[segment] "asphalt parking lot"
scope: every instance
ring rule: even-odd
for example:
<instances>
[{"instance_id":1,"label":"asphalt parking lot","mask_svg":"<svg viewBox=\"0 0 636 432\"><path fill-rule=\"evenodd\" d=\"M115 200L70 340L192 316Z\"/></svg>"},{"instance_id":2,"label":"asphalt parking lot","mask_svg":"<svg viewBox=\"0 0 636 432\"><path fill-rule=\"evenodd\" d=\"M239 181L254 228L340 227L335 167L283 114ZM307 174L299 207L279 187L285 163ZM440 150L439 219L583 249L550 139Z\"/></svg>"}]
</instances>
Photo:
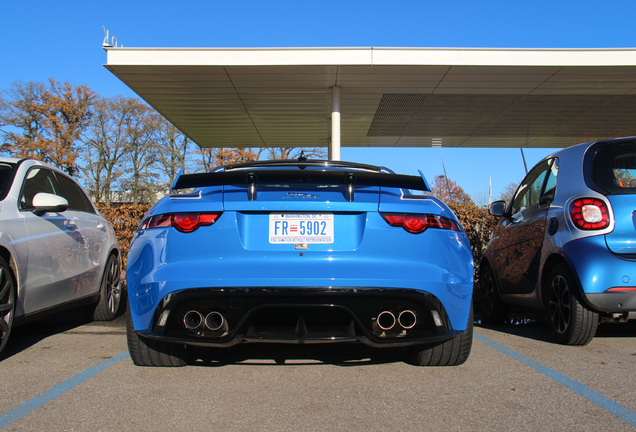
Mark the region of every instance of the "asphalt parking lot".
<instances>
[{"instance_id":1,"label":"asphalt parking lot","mask_svg":"<svg viewBox=\"0 0 636 432\"><path fill-rule=\"evenodd\" d=\"M636 325L601 325L598 336L586 347L567 347L554 344L544 323L533 321L520 324L488 328L476 325L472 354L466 364L458 367L415 367L402 362L403 351L374 350L358 345L287 346L271 345L243 345L229 351L198 351L196 364L176 369L143 368L134 366L127 353L123 316L110 323L86 323L79 313L67 313L14 329L7 350L0 356L0 373L5 384L0 404L0 428L4 431L136 431L260 430L414 430L636 430Z\"/></svg>"}]
</instances>

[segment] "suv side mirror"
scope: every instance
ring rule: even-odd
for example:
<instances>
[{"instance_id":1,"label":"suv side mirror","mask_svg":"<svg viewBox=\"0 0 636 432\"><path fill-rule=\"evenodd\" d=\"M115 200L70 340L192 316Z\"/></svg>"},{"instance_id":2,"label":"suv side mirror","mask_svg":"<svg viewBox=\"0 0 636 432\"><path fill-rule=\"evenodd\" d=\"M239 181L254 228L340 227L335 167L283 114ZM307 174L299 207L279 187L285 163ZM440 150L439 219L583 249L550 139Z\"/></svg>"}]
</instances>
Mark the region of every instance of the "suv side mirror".
<instances>
[{"instance_id":1,"label":"suv side mirror","mask_svg":"<svg viewBox=\"0 0 636 432\"><path fill-rule=\"evenodd\" d=\"M60 196L52 194L46 193L39 193L34 196L32 202L34 209L32 212L37 216L41 216L48 212L65 212L68 208L68 201L64 198Z\"/></svg>"},{"instance_id":2,"label":"suv side mirror","mask_svg":"<svg viewBox=\"0 0 636 432\"><path fill-rule=\"evenodd\" d=\"M496 201L491 203L489 210L489 213L494 216L499 217L505 216L504 215L506 210L506 202L502 200L498 201Z\"/></svg>"}]
</instances>

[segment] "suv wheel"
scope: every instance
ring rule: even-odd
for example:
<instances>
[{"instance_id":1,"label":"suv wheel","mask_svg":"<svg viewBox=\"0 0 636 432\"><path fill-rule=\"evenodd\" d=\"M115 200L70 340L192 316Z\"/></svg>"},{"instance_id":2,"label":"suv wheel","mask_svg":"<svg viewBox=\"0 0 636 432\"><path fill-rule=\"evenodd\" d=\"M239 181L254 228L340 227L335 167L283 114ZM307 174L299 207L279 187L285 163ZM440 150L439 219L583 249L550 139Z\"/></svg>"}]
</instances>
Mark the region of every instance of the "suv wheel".
<instances>
[{"instance_id":1,"label":"suv wheel","mask_svg":"<svg viewBox=\"0 0 636 432\"><path fill-rule=\"evenodd\" d=\"M15 311L15 294L13 274L9 266L4 259L0 257L0 352L5 346L12 328Z\"/></svg>"}]
</instances>

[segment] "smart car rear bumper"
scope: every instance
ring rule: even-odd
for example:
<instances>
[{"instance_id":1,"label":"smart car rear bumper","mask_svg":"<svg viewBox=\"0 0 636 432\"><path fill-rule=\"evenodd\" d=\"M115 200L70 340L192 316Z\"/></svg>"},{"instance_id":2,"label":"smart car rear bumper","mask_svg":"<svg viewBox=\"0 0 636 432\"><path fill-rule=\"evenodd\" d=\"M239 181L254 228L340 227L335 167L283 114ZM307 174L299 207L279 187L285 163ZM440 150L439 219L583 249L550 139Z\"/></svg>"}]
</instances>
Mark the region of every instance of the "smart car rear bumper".
<instances>
[{"instance_id":1,"label":"smart car rear bumper","mask_svg":"<svg viewBox=\"0 0 636 432\"><path fill-rule=\"evenodd\" d=\"M636 287L636 256L614 254L609 250L605 241L605 236L599 235L579 239L568 242L563 248L578 278L581 285L583 299L591 308L600 312L611 313L620 313L632 311L636 311L636 292L629 289Z\"/></svg>"}]
</instances>

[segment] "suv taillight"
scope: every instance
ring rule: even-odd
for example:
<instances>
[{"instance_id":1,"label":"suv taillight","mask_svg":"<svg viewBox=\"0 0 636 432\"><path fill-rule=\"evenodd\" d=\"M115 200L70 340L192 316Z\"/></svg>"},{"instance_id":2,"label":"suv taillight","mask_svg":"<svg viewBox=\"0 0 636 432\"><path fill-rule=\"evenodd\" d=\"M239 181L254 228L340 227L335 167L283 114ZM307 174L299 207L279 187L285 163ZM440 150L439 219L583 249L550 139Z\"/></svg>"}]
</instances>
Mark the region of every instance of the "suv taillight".
<instances>
[{"instance_id":1,"label":"suv taillight","mask_svg":"<svg viewBox=\"0 0 636 432\"><path fill-rule=\"evenodd\" d=\"M397 227L402 227L407 231L411 233L422 233L428 228L449 229L447 230L461 231L459 225L453 220L439 215L421 214L405 214L381 213L382 216L389 225Z\"/></svg>"},{"instance_id":2,"label":"suv taillight","mask_svg":"<svg viewBox=\"0 0 636 432\"><path fill-rule=\"evenodd\" d=\"M156 228L162 228L173 227L182 232L187 233L195 231L199 226L208 226L214 224L221 214L220 212L218 213L181 213L156 215L145 219L138 230L142 230Z\"/></svg>"},{"instance_id":3,"label":"suv taillight","mask_svg":"<svg viewBox=\"0 0 636 432\"><path fill-rule=\"evenodd\" d=\"M570 206L570 214L572 221L576 227L582 230L598 230L606 228L609 226L610 222L609 210L605 202L596 198L581 198L573 201Z\"/></svg>"}]
</instances>

